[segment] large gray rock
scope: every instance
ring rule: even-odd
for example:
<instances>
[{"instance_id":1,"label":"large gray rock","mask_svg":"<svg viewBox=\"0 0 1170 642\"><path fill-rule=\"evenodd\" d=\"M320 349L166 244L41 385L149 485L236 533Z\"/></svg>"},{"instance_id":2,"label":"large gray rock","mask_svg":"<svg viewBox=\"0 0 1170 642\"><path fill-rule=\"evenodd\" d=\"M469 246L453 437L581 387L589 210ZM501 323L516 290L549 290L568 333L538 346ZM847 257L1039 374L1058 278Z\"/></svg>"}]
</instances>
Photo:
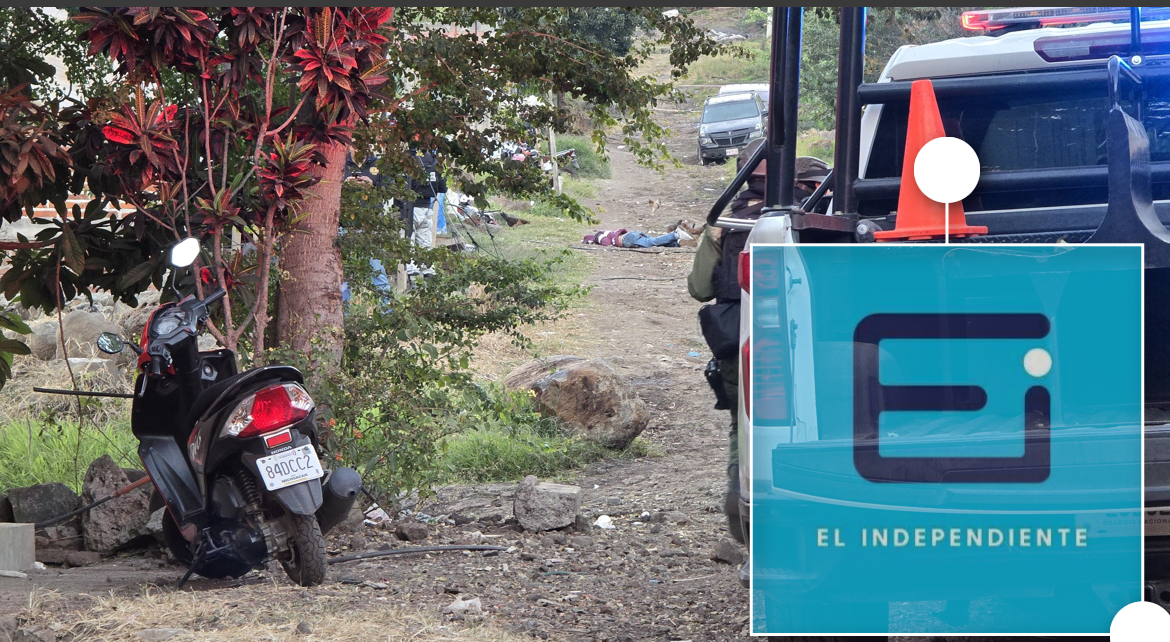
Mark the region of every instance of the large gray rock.
<instances>
[{"instance_id":1,"label":"large gray rock","mask_svg":"<svg viewBox=\"0 0 1170 642\"><path fill-rule=\"evenodd\" d=\"M151 304L143 304L138 307L131 309L119 318L119 324L123 331L122 336L129 341L140 336L150 316L158 306Z\"/></svg>"},{"instance_id":2,"label":"large gray rock","mask_svg":"<svg viewBox=\"0 0 1170 642\"><path fill-rule=\"evenodd\" d=\"M154 511L150 516L142 531L153 537L161 545L165 545L166 543L163 531L163 520L166 510L165 506Z\"/></svg>"},{"instance_id":3,"label":"large gray rock","mask_svg":"<svg viewBox=\"0 0 1170 642\"><path fill-rule=\"evenodd\" d=\"M119 355L109 355L97 350L95 342L98 336L104 332L110 332L121 335L122 330L119 326L111 322L101 313L78 310L67 314L62 318L66 347L71 357L90 357L113 360ZM57 358L66 357L58 351Z\"/></svg>"},{"instance_id":4,"label":"large gray rock","mask_svg":"<svg viewBox=\"0 0 1170 642\"><path fill-rule=\"evenodd\" d=\"M93 508L83 514L82 527L86 549L105 555L110 555L143 536L152 536L148 524L152 514L149 509L150 485L144 485L122 496ZM82 490L82 499L86 504L112 495L117 491L131 483L129 476L114 461L109 455L103 455L91 464L86 474Z\"/></svg>"},{"instance_id":5,"label":"large gray rock","mask_svg":"<svg viewBox=\"0 0 1170 642\"><path fill-rule=\"evenodd\" d=\"M512 389L532 389L539 382L553 374L559 369L563 369L571 365L582 363L586 361L584 358L571 355L555 355L530 361L512 370L505 378L505 387Z\"/></svg>"},{"instance_id":6,"label":"large gray rock","mask_svg":"<svg viewBox=\"0 0 1170 642\"><path fill-rule=\"evenodd\" d=\"M9 489L9 500L12 506L14 521L26 523L40 523L67 514L81 507L81 498L69 487L59 482L52 482L21 488ZM65 537L77 534L76 530L80 525L80 520L76 517L56 527L56 532Z\"/></svg>"},{"instance_id":7,"label":"large gray rock","mask_svg":"<svg viewBox=\"0 0 1170 642\"><path fill-rule=\"evenodd\" d=\"M537 532L565 527L574 524L581 502L581 489L577 486L540 482L536 476L528 475L517 487L513 507L514 515L521 526L527 530Z\"/></svg>"},{"instance_id":8,"label":"large gray rock","mask_svg":"<svg viewBox=\"0 0 1170 642\"><path fill-rule=\"evenodd\" d=\"M46 361L54 359L58 350L57 322L53 321L48 321L31 327L32 333L28 335L23 335L20 339L28 345L33 356L39 360Z\"/></svg>"},{"instance_id":9,"label":"large gray rock","mask_svg":"<svg viewBox=\"0 0 1170 642\"><path fill-rule=\"evenodd\" d=\"M537 405L543 412L555 416L581 436L613 448L625 448L645 429L649 421L649 412L634 387L602 359L584 360L578 357L562 355L532 362L515 369L505 380L505 385L512 389L526 389L535 392Z\"/></svg>"},{"instance_id":10,"label":"large gray rock","mask_svg":"<svg viewBox=\"0 0 1170 642\"><path fill-rule=\"evenodd\" d=\"M74 376L81 376L85 375L103 378L116 378L119 376L117 363L113 360L102 358L68 358L68 362Z\"/></svg>"}]
</instances>

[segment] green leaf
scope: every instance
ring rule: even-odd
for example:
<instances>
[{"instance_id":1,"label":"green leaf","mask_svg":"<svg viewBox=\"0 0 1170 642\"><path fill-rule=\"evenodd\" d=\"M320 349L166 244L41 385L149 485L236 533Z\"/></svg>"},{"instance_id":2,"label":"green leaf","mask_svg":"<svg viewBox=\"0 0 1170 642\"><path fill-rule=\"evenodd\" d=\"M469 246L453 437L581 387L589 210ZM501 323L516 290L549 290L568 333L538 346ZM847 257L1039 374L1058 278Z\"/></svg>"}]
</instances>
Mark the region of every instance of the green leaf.
<instances>
[{"instance_id":1,"label":"green leaf","mask_svg":"<svg viewBox=\"0 0 1170 642\"><path fill-rule=\"evenodd\" d=\"M147 261L135 267L123 275L118 281L118 288L124 290L149 276L154 271L155 265L154 261Z\"/></svg>"},{"instance_id":2,"label":"green leaf","mask_svg":"<svg viewBox=\"0 0 1170 642\"><path fill-rule=\"evenodd\" d=\"M27 326L19 316L10 313L8 314L0 314L0 328L5 329L22 334L27 334L31 333L31 329Z\"/></svg>"},{"instance_id":3,"label":"green leaf","mask_svg":"<svg viewBox=\"0 0 1170 642\"><path fill-rule=\"evenodd\" d=\"M87 220L91 220L105 217L107 214L103 207L104 203L104 200L100 198L94 198L87 204L84 217Z\"/></svg>"},{"instance_id":4,"label":"green leaf","mask_svg":"<svg viewBox=\"0 0 1170 642\"><path fill-rule=\"evenodd\" d=\"M14 339L7 339L3 340L0 340L0 353L6 353L24 355L32 354L30 348L24 343Z\"/></svg>"},{"instance_id":5,"label":"green leaf","mask_svg":"<svg viewBox=\"0 0 1170 642\"><path fill-rule=\"evenodd\" d=\"M71 229L67 224L62 227L62 239L60 248L63 260L67 266L76 274L80 275L84 271L85 265L85 253L78 240Z\"/></svg>"}]
</instances>

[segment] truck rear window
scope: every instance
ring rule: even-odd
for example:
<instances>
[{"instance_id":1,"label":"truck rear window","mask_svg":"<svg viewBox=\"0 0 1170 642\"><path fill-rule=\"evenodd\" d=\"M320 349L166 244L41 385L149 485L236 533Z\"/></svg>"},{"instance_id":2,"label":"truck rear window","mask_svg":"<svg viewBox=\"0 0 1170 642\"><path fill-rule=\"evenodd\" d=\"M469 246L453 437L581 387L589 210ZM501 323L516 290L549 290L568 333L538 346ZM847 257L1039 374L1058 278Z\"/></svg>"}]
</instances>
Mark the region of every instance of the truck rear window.
<instances>
[{"instance_id":1,"label":"truck rear window","mask_svg":"<svg viewBox=\"0 0 1170 642\"><path fill-rule=\"evenodd\" d=\"M947 135L961 138L970 144L979 156L983 171L999 171L1091 166L1107 164L1105 120L1109 107L1109 99L1102 95L1073 95L1034 97L987 96L939 99L939 108ZM866 171L865 178L887 178L901 176L908 114L908 104L890 104L883 107ZM963 201L967 211L1105 203L1108 199L1105 188L1086 188L1042 193L988 194ZM1143 106L1143 121L1151 138L1151 161L1170 161L1170 101L1151 97ZM1170 86L1165 80L1149 79L1147 96L1170 96ZM1155 186L1155 198L1167 198L1166 186ZM1133 105L1125 105L1126 112L1134 114Z\"/></svg>"},{"instance_id":2,"label":"truck rear window","mask_svg":"<svg viewBox=\"0 0 1170 642\"><path fill-rule=\"evenodd\" d=\"M749 101L721 103L705 106L701 122L706 123L721 122L740 119L753 118L760 114L754 101Z\"/></svg>"}]
</instances>

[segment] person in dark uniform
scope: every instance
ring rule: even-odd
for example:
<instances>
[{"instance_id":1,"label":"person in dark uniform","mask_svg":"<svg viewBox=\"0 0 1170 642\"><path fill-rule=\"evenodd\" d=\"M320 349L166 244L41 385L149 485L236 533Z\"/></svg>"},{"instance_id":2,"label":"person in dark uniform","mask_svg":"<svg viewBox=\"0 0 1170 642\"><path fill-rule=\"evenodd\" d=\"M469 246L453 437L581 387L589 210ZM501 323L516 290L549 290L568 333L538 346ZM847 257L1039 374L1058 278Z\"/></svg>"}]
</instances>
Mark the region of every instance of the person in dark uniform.
<instances>
[{"instance_id":1,"label":"person in dark uniform","mask_svg":"<svg viewBox=\"0 0 1170 642\"><path fill-rule=\"evenodd\" d=\"M414 200L406 200L402 203L400 214L406 224L407 232L411 240L416 246L429 249L435 245L432 230L432 223L439 194L447 192L446 180L438 170L436 156L429 150L419 154L416 146L412 146L408 153L422 166L425 180L419 180L412 175L409 180L409 186L414 195ZM407 273L412 279L420 275L427 277L435 274L433 267L424 265L421 269L412 262L407 265Z\"/></svg>"},{"instance_id":2,"label":"person in dark uniform","mask_svg":"<svg viewBox=\"0 0 1170 642\"><path fill-rule=\"evenodd\" d=\"M741 292L738 280L738 256L745 246L749 231L735 231L708 225L700 240L688 280L688 293L699 302L715 301L700 312L700 323L714 355L707 368L708 381L717 397L716 409L730 410L731 420L729 435L728 488L724 501L724 511L728 518L729 533L739 542L745 542L739 515L738 399L739 365L739 308ZM731 205L731 218L753 220L759 217L764 207L766 184L766 161L761 161ZM828 166L822 161L813 157L798 157L796 166L795 189L796 202L800 203L811 195L828 174ZM737 161L738 170L764 141L758 140L747 147Z\"/></svg>"}]
</instances>

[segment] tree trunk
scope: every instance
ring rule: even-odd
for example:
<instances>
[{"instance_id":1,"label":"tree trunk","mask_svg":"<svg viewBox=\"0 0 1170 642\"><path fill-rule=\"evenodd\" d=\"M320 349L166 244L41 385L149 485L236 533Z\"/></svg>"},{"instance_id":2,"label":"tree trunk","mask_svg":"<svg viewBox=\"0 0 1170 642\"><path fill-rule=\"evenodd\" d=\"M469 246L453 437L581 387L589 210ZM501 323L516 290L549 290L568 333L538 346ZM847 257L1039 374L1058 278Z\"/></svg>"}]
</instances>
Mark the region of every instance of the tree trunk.
<instances>
[{"instance_id":1,"label":"tree trunk","mask_svg":"<svg viewBox=\"0 0 1170 642\"><path fill-rule=\"evenodd\" d=\"M329 371L339 365L343 347L343 324L341 290L343 267L336 241L338 235L341 193L347 150L346 145L334 144L321 149L326 161L324 166L314 166L311 171L322 180L306 192L305 208L299 214L297 223L283 235L280 255L281 275L280 305L277 312L278 338L283 347L308 356L313 364Z\"/></svg>"}]
</instances>

